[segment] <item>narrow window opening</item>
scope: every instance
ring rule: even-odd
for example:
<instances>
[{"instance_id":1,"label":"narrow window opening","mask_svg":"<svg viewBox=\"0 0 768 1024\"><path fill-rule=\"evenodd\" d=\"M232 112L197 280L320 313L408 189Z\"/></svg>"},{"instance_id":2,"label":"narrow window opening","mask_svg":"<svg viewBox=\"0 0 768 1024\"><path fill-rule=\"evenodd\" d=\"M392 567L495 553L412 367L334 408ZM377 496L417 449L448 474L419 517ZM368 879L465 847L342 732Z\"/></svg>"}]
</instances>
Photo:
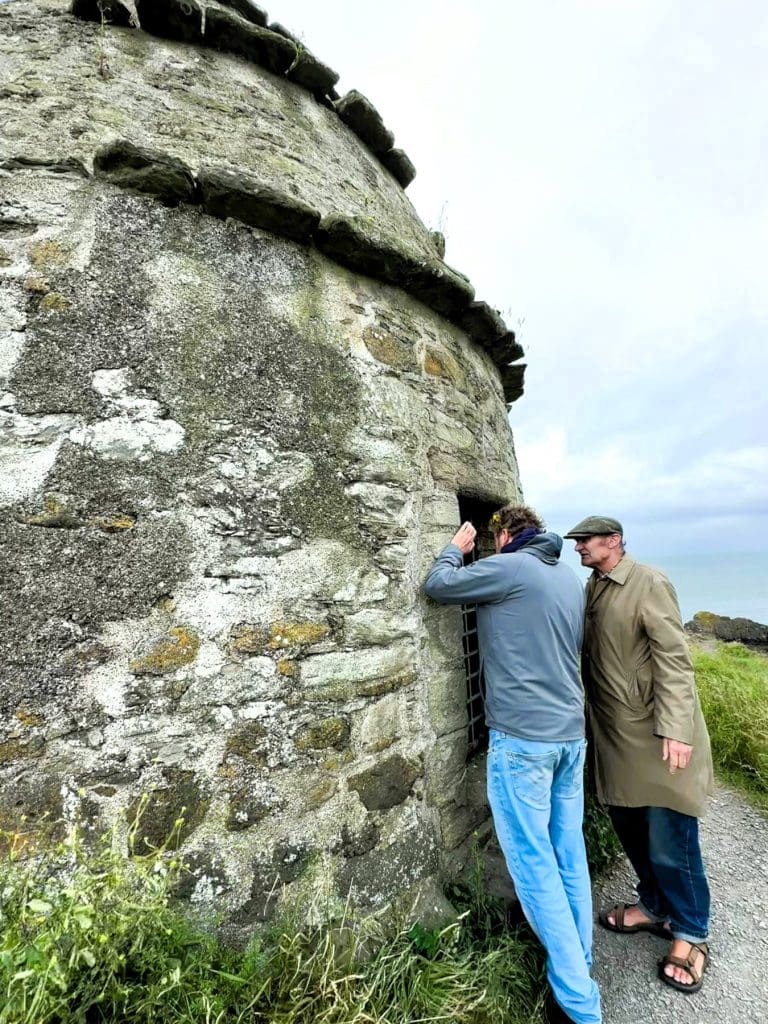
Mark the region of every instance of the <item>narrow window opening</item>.
<instances>
[{"instance_id":1,"label":"narrow window opening","mask_svg":"<svg viewBox=\"0 0 768 1024\"><path fill-rule=\"evenodd\" d=\"M488 731L485 723L484 706L485 691L477 627L477 605L462 605L462 638L467 686L467 711L468 715L467 756L468 760L487 749ZM480 558L494 553L494 536L489 524L492 514L502 505L503 501L490 502L481 500L474 496L458 494L460 522L470 521L478 531L475 547L464 559L466 565Z\"/></svg>"}]
</instances>

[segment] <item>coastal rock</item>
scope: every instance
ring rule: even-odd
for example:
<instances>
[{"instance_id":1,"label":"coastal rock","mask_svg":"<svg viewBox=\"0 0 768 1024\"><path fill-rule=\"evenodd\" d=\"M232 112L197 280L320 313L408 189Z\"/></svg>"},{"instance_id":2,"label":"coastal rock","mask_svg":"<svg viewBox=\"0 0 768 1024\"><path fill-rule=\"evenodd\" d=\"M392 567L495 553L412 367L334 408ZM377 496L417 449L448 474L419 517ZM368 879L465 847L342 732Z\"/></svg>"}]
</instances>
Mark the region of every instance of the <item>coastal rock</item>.
<instances>
[{"instance_id":1,"label":"coastal rock","mask_svg":"<svg viewBox=\"0 0 768 1024\"><path fill-rule=\"evenodd\" d=\"M695 613L692 620L685 624L686 630L695 635L712 636L719 640L731 642L738 642L750 645L768 646L768 626L746 618L721 616L711 612L704 611Z\"/></svg>"}]
</instances>

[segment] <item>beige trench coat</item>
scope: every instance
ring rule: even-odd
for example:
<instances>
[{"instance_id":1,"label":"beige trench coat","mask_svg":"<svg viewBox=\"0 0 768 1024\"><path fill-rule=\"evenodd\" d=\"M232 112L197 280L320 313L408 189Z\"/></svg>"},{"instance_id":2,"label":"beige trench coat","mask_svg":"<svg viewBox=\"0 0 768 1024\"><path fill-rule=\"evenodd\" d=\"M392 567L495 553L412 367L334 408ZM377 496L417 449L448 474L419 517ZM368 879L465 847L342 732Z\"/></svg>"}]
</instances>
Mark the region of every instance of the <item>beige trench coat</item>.
<instances>
[{"instance_id":1,"label":"beige trench coat","mask_svg":"<svg viewBox=\"0 0 768 1024\"><path fill-rule=\"evenodd\" d=\"M714 790L710 742L696 690L693 670L674 589L663 573L625 556L604 579L594 574L587 583L584 649L584 682L587 694L593 758L598 795L601 803L623 806L662 806L699 818L705 812L707 796ZM689 766L671 775L662 757L662 737L678 740L694 746Z\"/></svg>"}]
</instances>

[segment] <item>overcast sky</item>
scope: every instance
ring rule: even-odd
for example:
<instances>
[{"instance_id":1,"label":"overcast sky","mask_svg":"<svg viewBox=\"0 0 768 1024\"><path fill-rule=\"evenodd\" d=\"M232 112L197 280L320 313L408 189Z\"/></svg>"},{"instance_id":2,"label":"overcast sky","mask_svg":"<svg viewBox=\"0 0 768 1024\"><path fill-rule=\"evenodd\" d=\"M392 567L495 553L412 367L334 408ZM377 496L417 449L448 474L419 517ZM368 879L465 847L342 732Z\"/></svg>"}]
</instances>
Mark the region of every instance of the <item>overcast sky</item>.
<instances>
[{"instance_id":1,"label":"overcast sky","mask_svg":"<svg viewBox=\"0 0 768 1024\"><path fill-rule=\"evenodd\" d=\"M474 4L420 0L363 3L359 0L280 0L269 6L269 15L302 36L306 45L341 74L340 91L357 88L371 99L417 167L418 176L407 192L426 224L446 231L448 261L470 276L480 297L503 311L527 351L526 395L513 406L511 420L527 500L536 505L552 527L563 532L586 513L601 512L620 517L636 547L646 551L768 549L768 439L765 391L768 366L768 4L760 0L480 0Z\"/></svg>"}]
</instances>

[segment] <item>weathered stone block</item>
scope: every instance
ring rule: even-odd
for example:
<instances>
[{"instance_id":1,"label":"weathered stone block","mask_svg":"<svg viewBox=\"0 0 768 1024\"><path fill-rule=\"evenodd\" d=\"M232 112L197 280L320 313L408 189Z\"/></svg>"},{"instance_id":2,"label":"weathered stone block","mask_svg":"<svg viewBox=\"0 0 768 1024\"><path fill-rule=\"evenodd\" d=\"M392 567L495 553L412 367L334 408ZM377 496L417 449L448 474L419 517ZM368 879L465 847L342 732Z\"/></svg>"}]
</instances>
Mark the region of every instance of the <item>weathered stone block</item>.
<instances>
[{"instance_id":1,"label":"weathered stone block","mask_svg":"<svg viewBox=\"0 0 768 1024\"><path fill-rule=\"evenodd\" d=\"M190 170L181 160L158 151L137 146L126 140L120 140L97 151L94 157L94 174L108 180L116 186L152 194L168 205L193 201L195 190L194 180Z\"/></svg>"},{"instance_id":2,"label":"weathered stone block","mask_svg":"<svg viewBox=\"0 0 768 1024\"><path fill-rule=\"evenodd\" d=\"M336 652L308 657L302 664L300 674L302 687L301 694L304 699L312 701L349 699L354 696L374 696L400 689L410 684L416 677L413 660L413 651L407 647L393 646L348 652Z\"/></svg>"},{"instance_id":3,"label":"weathered stone block","mask_svg":"<svg viewBox=\"0 0 768 1024\"><path fill-rule=\"evenodd\" d=\"M135 835L135 853L140 855L149 849L161 846L173 836L178 837L178 842L183 842L203 821L210 805L210 799L193 771L169 768L163 771L161 783L133 801L127 811L128 822Z\"/></svg>"},{"instance_id":4,"label":"weathered stone block","mask_svg":"<svg viewBox=\"0 0 768 1024\"><path fill-rule=\"evenodd\" d=\"M419 825L390 845L373 848L369 853L348 859L338 875L338 888L343 898L350 892L357 905L378 907L388 903L420 880L434 874L438 866L438 853L431 830Z\"/></svg>"},{"instance_id":5,"label":"weathered stone block","mask_svg":"<svg viewBox=\"0 0 768 1024\"><path fill-rule=\"evenodd\" d=\"M462 313L459 321L460 325L472 339L484 348L490 348L496 341L507 333L507 327L499 312L491 307L488 303L475 301L470 304Z\"/></svg>"},{"instance_id":6,"label":"weathered stone block","mask_svg":"<svg viewBox=\"0 0 768 1024\"><path fill-rule=\"evenodd\" d=\"M517 364L501 368L500 373L505 399L508 402L512 402L522 395L524 390L523 385L525 371L527 367L526 364Z\"/></svg>"},{"instance_id":7,"label":"weathered stone block","mask_svg":"<svg viewBox=\"0 0 768 1024\"><path fill-rule=\"evenodd\" d=\"M199 180L205 212L223 219L231 217L251 226L261 228L298 241L307 241L320 221L320 213L296 197L281 191L246 174L223 168L204 165L199 170Z\"/></svg>"},{"instance_id":8,"label":"weathered stone block","mask_svg":"<svg viewBox=\"0 0 768 1024\"><path fill-rule=\"evenodd\" d=\"M288 79L293 81L312 92L325 95L332 91L339 79L339 74L326 65L300 44L297 49L297 55L287 74Z\"/></svg>"},{"instance_id":9,"label":"weathered stone block","mask_svg":"<svg viewBox=\"0 0 768 1024\"><path fill-rule=\"evenodd\" d=\"M206 13L204 42L208 45L245 58L278 75L286 74L297 59L297 47L283 36L251 23L244 22L241 18L225 10L208 7Z\"/></svg>"},{"instance_id":10,"label":"weathered stone block","mask_svg":"<svg viewBox=\"0 0 768 1024\"><path fill-rule=\"evenodd\" d=\"M403 188L406 188L414 179L416 175L416 169L412 162L405 152L401 149L394 148L383 154L380 157L382 163L393 175ZM444 254L438 254L442 257Z\"/></svg>"},{"instance_id":11,"label":"weathered stone block","mask_svg":"<svg viewBox=\"0 0 768 1024\"><path fill-rule=\"evenodd\" d=\"M273 809L273 803L259 795L252 792L249 786L245 786L233 793L230 797L226 826L229 831L243 831L257 824L269 815Z\"/></svg>"},{"instance_id":12,"label":"weathered stone block","mask_svg":"<svg viewBox=\"0 0 768 1024\"><path fill-rule=\"evenodd\" d=\"M349 778L348 787L358 792L363 803L368 810L385 810L400 804L407 798L414 783L422 771L420 764L408 760L401 755L394 755Z\"/></svg>"},{"instance_id":13,"label":"weathered stone block","mask_svg":"<svg viewBox=\"0 0 768 1024\"><path fill-rule=\"evenodd\" d=\"M147 652L133 660L128 667L134 675L164 675L192 663L197 657L200 646L200 639L193 630L183 626L170 628L168 635L155 641Z\"/></svg>"},{"instance_id":14,"label":"weathered stone block","mask_svg":"<svg viewBox=\"0 0 768 1024\"><path fill-rule=\"evenodd\" d=\"M340 717L331 717L302 727L297 733L294 741L297 749L303 752L331 749L342 749L348 745L350 732L349 722L345 719Z\"/></svg>"},{"instance_id":15,"label":"weathered stone block","mask_svg":"<svg viewBox=\"0 0 768 1024\"><path fill-rule=\"evenodd\" d=\"M266 728L259 721L249 721L237 727L227 739L225 750L227 755L235 755L251 765L261 766L266 763L266 745L265 741L267 734Z\"/></svg>"},{"instance_id":16,"label":"weathered stone block","mask_svg":"<svg viewBox=\"0 0 768 1024\"><path fill-rule=\"evenodd\" d=\"M380 156L392 149L394 141L394 134L386 128L380 115L368 99L356 90L352 90L335 102L335 108L339 116L366 145L375 154Z\"/></svg>"},{"instance_id":17,"label":"weathered stone block","mask_svg":"<svg viewBox=\"0 0 768 1024\"><path fill-rule=\"evenodd\" d=\"M224 5L231 8L239 14L253 23L262 27L267 27L268 17L266 10L252 0L218 0ZM276 32L274 25L269 27Z\"/></svg>"}]
</instances>

